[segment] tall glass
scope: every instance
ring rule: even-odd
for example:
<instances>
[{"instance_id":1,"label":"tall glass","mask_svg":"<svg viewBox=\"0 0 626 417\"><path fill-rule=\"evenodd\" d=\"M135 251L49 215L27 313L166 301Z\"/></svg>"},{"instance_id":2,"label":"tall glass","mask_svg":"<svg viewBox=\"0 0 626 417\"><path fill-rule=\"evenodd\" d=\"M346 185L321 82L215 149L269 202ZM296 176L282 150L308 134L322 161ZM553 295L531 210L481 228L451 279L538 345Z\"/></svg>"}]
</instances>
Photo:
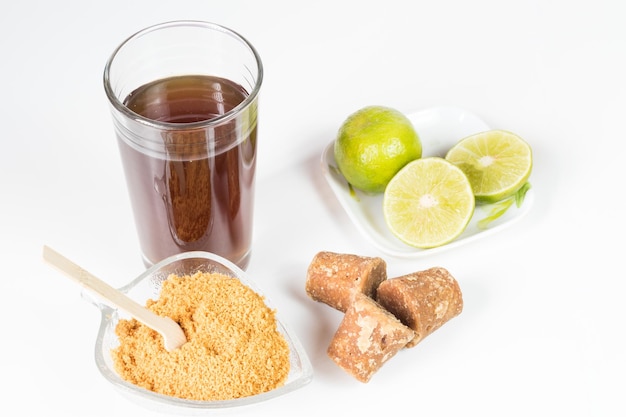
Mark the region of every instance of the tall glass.
<instances>
[{"instance_id":1,"label":"tall glass","mask_svg":"<svg viewBox=\"0 0 626 417\"><path fill-rule=\"evenodd\" d=\"M149 266L176 253L198 250L216 253L245 269L249 260L252 239L254 187L257 149L257 123L258 99L263 77L263 67L257 51L245 38L229 29L213 23L193 21L175 21L149 27L129 37L113 53L106 64L104 74L104 86L109 102L144 263Z\"/></svg>"}]
</instances>

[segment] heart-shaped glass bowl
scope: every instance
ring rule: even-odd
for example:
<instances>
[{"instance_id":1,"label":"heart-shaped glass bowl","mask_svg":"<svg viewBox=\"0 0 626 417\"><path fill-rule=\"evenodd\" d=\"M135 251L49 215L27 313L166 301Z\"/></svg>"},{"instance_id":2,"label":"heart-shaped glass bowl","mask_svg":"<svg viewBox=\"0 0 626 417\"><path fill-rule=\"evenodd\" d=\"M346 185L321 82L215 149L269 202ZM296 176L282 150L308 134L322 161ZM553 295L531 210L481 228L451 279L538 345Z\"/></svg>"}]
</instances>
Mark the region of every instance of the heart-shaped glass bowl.
<instances>
[{"instance_id":1,"label":"heart-shaped glass bowl","mask_svg":"<svg viewBox=\"0 0 626 417\"><path fill-rule=\"evenodd\" d=\"M129 398L145 407L160 411L169 411L181 414L201 414L205 410L213 410L248 405L274 398L302 387L311 381L313 373L309 358L295 334L281 321L281 313L267 298L256 284L250 280L246 273L231 262L215 254L204 252L186 252L166 259L154 265L120 290L142 305L149 299L158 299L162 284L170 274L192 274L198 271L220 273L236 278L259 294L265 297L265 304L276 311L277 327L289 345L290 353L290 371L285 384L270 391L252 396L229 400L209 401L188 400L164 395L137 386L122 379L115 370L111 354L111 350L120 344L115 332L115 328L119 320L129 318L125 313L90 299L101 310L101 321L95 348L95 358L97 366L104 377Z\"/></svg>"}]
</instances>

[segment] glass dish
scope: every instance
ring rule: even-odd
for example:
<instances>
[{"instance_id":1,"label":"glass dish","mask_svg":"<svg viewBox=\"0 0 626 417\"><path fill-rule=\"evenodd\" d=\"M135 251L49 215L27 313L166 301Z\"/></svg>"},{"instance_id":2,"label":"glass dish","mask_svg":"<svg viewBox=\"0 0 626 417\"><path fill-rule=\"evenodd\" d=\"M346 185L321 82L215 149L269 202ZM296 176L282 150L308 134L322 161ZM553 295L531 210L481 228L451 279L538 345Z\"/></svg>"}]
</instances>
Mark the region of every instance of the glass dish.
<instances>
[{"instance_id":1,"label":"glass dish","mask_svg":"<svg viewBox=\"0 0 626 417\"><path fill-rule=\"evenodd\" d=\"M127 397L145 407L162 412L168 411L180 414L195 415L201 414L205 411L248 405L274 398L302 387L310 382L313 374L312 366L306 353L295 334L281 320L280 311L265 297L267 306L276 310L277 328L284 336L290 348L290 372L284 385L271 391L252 396L232 400L206 401L189 400L172 397L150 391L123 380L115 370L110 350L120 344L114 330L117 322L128 317L125 313L96 301L90 295L82 294L101 310L101 321L95 348L95 360L100 373ZM142 305L149 299L158 299L162 283L171 274L192 274L198 271L222 273L236 278L262 296L263 292L252 282L245 272L229 261L215 254L204 252L186 252L166 259L154 265L120 290Z\"/></svg>"},{"instance_id":2,"label":"glass dish","mask_svg":"<svg viewBox=\"0 0 626 417\"><path fill-rule=\"evenodd\" d=\"M498 209L493 205L478 205L468 226L458 238L448 244L430 249L420 249L409 246L393 235L386 225L383 213L382 194L372 195L351 188L338 170L334 157L334 140L323 151L321 159L321 167L323 175L343 208L357 229L367 240L384 253L400 258L417 258L444 251L484 238L513 224L525 216L532 206L534 199L533 189L528 190L521 206L511 205L504 214L485 228L479 226L481 221ZM448 150L461 139L470 135L489 130L489 126L474 114L464 109L453 107L435 107L406 115L412 122L421 139L424 157L431 156L444 157Z\"/></svg>"}]
</instances>

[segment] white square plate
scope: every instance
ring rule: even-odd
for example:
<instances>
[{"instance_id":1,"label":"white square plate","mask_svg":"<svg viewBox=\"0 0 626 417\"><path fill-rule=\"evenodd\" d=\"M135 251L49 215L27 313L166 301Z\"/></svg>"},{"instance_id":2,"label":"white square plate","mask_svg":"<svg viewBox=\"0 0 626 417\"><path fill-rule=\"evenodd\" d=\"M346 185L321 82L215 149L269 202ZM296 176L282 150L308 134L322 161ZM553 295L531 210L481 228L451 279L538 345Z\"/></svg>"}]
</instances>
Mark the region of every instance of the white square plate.
<instances>
[{"instance_id":1,"label":"white square plate","mask_svg":"<svg viewBox=\"0 0 626 417\"><path fill-rule=\"evenodd\" d=\"M382 206L383 195L368 195L350 187L338 169L334 157L334 140L324 150L321 160L321 165L324 176L340 203L360 233L379 249L386 254L398 257L415 258L453 248L488 236L521 219L530 209L533 203L534 195L532 188L526 193L522 206L511 205L505 214L489 224L487 228L480 228L477 224L495 209L494 205L477 205L473 217L465 231L451 243L431 249L418 249L405 244L392 234L385 223ZM432 156L444 157L448 150L464 137L491 129L486 123L473 114L463 109L452 107L437 107L406 115L413 124L421 139L423 151L423 157Z\"/></svg>"}]
</instances>

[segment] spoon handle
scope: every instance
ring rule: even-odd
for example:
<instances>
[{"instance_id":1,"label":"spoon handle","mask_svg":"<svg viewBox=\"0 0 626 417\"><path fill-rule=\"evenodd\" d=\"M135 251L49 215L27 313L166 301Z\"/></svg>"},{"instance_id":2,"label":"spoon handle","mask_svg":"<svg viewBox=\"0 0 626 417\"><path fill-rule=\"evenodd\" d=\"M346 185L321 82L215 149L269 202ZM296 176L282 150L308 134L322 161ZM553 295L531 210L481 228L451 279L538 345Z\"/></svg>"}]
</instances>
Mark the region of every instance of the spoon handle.
<instances>
[{"instance_id":1,"label":"spoon handle","mask_svg":"<svg viewBox=\"0 0 626 417\"><path fill-rule=\"evenodd\" d=\"M62 255L45 245L43 251L43 258L47 262L58 269L79 284L88 289L94 292L114 306L124 311L132 316L145 325L159 332L164 336L166 348L172 350L186 342L186 339L179 325L171 319L166 317L162 317L137 303L122 292L112 287ZM173 339L172 335L176 335Z\"/></svg>"}]
</instances>

